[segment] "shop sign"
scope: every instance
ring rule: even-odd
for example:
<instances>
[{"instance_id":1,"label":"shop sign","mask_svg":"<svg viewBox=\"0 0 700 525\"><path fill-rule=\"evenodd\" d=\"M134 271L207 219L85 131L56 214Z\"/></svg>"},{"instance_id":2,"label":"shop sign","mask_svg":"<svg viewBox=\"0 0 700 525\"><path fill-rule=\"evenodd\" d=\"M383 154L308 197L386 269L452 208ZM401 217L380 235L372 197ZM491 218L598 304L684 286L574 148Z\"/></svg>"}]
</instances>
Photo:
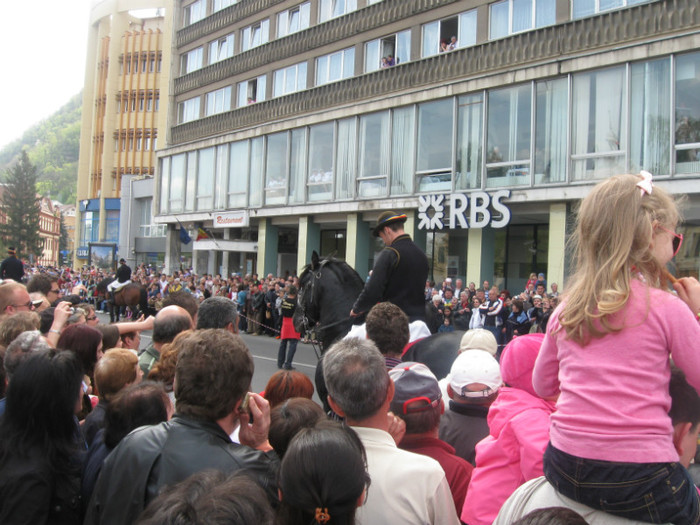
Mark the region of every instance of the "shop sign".
<instances>
[{"instance_id":1,"label":"shop sign","mask_svg":"<svg viewBox=\"0 0 700 525\"><path fill-rule=\"evenodd\" d=\"M234 211L236 212L215 213L213 216L213 228L220 228L237 227L237 228L249 226L249 216L247 212L243 211Z\"/></svg>"},{"instance_id":2,"label":"shop sign","mask_svg":"<svg viewBox=\"0 0 700 525\"><path fill-rule=\"evenodd\" d=\"M89 251L88 247L81 247L77 248L76 253L77 258L85 259L88 258Z\"/></svg>"},{"instance_id":3,"label":"shop sign","mask_svg":"<svg viewBox=\"0 0 700 525\"><path fill-rule=\"evenodd\" d=\"M504 228L511 220L511 211L502 201L510 197L510 190L500 190L490 193L479 191L466 194L442 194L419 196L418 225L418 230L440 230L446 227L453 229L483 228L487 226L494 228Z\"/></svg>"}]
</instances>

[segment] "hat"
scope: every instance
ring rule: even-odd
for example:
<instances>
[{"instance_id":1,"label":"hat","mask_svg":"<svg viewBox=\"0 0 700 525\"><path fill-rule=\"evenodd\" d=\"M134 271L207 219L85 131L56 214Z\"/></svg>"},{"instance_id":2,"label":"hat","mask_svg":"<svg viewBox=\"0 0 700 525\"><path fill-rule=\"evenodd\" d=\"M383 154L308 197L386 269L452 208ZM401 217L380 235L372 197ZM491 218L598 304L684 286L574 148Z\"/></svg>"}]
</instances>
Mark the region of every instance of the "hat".
<instances>
[{"instance_id":1,"label":"hat","mask_svg":"<svg viewBox=\"0 0 700 525\"><path fill-rule=\"evenodd\" d=\"M118 261L121 263L125 263L126 262L124 258L122 258Z\"/></svg>"},{"instance_id":2,"label":"hat","mask_svg":"<svg viewBox=\"0 0 700 525\"><path fill-rule=\"evenodd\" d=\"M461 352L472 349L485 351L493 356L496 354L498 345L494 335L489 331L485 329L469 329L461 338L459 350Z\"/></svg>"},{"instance_id":3,"label":"hat","mask_svg":"<svg viewBox=\"0 0 700 525\"><path fill-rule=\"evenodd\" d=\"M16 250L15 247L9 247L7 251L7 253L11 255L15 255L16 254Z\"/></svg>"},{"instance_id":4,"label":"hat","mask_svg":"<svg viewBox=\"0 0 700 525\"><path fill-rule=\"evenodd\" d=\"M460 354L453 363L450 372L447 377L447 381L451 388L457 395L470 398L480 398L487 397L497 392L502 384L499 364L491 354L482 350L469 350ZM485 385L485 389L473 391L468 387L475 384Z\"/></svg>"},{"instance_id":5,"label":"hat","mask_svg":"<svg viewBox=\"0 0 700 525\"><path fill-rule=\"evenodd\" d=\"M421 412L435 406L442 396L438 380L425 364L414 362L405 362L399 364L388 372L395 385L395 392L390 406L393 413L405 415L410 413Z\"/></svg>"},{"instance_id":6,"label":"hat","mask_svg":"<svg viewBox=\"0 0 700 525\"><path fill-rule=\"evenodd\" d=\"M379 236L379 232L385 227L391 224L398 223L405 223L408 217L404 214L400 214L394 211L387 211L381 213L378 218L377 223L373 231L374 236L377 237Z\"/></svg>"},{"instance_id":7,"label":"hat","mask_svg":"<svg viewBox=\"0 0 700 525\"><path fill-rule=\"evenodd\" d=\"M528 334L520 336L512 340L504 349L501 358L501 368L503 381L509 386L523 390L533 395L537 396L532 385L532 378L535 361L537 357L544 338L544 334L539 333L537 334Z\"/></svg>"}]
</instances>

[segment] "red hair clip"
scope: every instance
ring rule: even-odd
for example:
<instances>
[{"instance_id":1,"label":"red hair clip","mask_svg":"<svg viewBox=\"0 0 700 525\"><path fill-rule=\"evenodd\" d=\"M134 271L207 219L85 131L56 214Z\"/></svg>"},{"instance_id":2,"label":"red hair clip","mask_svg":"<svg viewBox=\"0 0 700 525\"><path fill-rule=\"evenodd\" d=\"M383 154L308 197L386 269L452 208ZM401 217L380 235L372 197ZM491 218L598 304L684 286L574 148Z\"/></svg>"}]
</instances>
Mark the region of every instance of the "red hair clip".
<instances>
[{"instance_id":1,"label":"red hair clip","mask_svg":"<svg viewBox=\"0 0 700 525\"><path fill-rule=\"evenodd\" d=\"M315 513L315 519L317 523L324 524L330 521L330 515L327 508L323 508L317 507Z\"/></svg>"}]
</instances>

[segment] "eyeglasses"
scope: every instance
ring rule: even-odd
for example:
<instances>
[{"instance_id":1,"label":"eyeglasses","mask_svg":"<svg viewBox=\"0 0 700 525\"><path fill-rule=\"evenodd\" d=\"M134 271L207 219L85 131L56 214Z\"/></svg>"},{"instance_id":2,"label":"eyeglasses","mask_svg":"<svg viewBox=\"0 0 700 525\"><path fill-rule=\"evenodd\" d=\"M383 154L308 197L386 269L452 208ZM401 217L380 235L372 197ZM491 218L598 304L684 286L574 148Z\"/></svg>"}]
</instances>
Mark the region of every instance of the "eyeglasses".
<instances>
[{"instance_id":1,"label":"eyeglasses","mask_svg":"<svg viewBox=\"0 0 700 525\"><path fill-rule=\"evenodd\" d=\"M32 309L34 309L34 305L32 301L30 300L28 303L16 305L11 305L15 308L25 307L31 310Z\"/></svg>"},{"instance_id":2,"label":"eyeglasses","mask_svg":"<svg viewBox=\"0 0 700 525\"><path fill-rule=\"evenodd\" d=\"M61 292L61 290L57 288L55 289L54 290L53 288L49 290L49 293L53 293L60 294Z\"/></svg>"},{"instance_id":3,"label":"eyeglasses","mask_svg":"<svg viewBox=\"0 0 700 525\"><path fill-rule=\"evenodd\" d=\"M667 229L662 226L658 225L658 228L672 235L673 239L672 244L674 252L673 253L673 257L675 257L679 251L682 244L683 239L683 235Z\"/></svg>"},{"instance_id":4,"label":"eyeglasses","mask_svg":"<svg viewBox=\"0 0 700 525\"><path fill-rule=\"evenodd\" d=\"M91 316L86 318L86 321L93 321L98 319L98 317L96 316Z\"/></svg>"}]
</instances>

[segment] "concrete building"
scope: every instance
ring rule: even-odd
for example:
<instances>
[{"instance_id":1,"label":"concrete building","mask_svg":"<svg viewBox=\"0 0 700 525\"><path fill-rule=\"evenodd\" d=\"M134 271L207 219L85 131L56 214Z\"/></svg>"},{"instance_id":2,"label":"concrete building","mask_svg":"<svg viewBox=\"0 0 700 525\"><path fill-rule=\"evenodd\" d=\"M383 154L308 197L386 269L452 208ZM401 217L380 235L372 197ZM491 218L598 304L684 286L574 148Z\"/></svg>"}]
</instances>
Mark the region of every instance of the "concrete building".
<instances>
[{"instance_id":1,"label":"concrete building","mask_svg":"<svg viewBox=\"0 0 700 525\"><path fill-rule=\"evenodd\" d=\"M172 87L167 144L160 152L154 199L157 223L167 224L165 268L172 272L182 263L179 228L204 229L211 238L194 242L193 263L197 273L255 272L259 274L299 272L314 249L325 255L334 251L365 276L382 244L371 236L370 228L383 209L408 213L407 230L427 251L435 280L454 276L479 283L484 279L515 292L522 289L531 271L546 273L548 281L562 283L568 273L565 244L575 206L597 181L614 173L651 171L658 185L686 198L685 246L676 261L681 275L698 275L700 232L700 14L697 1L501 0L306 0L177 0L174 14Z\"/></svg>"},{"instance_id":2,"label":"concrete building","mask_svg":"<svg viewBox=\"0 0 700 525\"><path fill-rule=\"evenodd\" d=\"M49 197L41 197L39 202L40 210L39 235L42 239L43 247L43 252L41 257L37 260L37 264L46 266L50 265L54 266L58 266L59 262L59 254L60 232L61 214L58 208Z\"/></svg>"},{"instance_id":3,"label":"concrete building","mask_svg":"<svg viewBox=\"0 0 700 525\"><path fill-rule=\"evenodd\" d=\"M124 176L153 177L156 164L156 150L165 133L167 117L168 83L171 59L170 55L172 0L96 0L91 8L82 115L82 127L78 174L75 253L74 266L79 267L87 263L89 243L118 243L120 228L120 192ZM118 254L126 258L129 254Z\"/></svg>"}]
</instances>

